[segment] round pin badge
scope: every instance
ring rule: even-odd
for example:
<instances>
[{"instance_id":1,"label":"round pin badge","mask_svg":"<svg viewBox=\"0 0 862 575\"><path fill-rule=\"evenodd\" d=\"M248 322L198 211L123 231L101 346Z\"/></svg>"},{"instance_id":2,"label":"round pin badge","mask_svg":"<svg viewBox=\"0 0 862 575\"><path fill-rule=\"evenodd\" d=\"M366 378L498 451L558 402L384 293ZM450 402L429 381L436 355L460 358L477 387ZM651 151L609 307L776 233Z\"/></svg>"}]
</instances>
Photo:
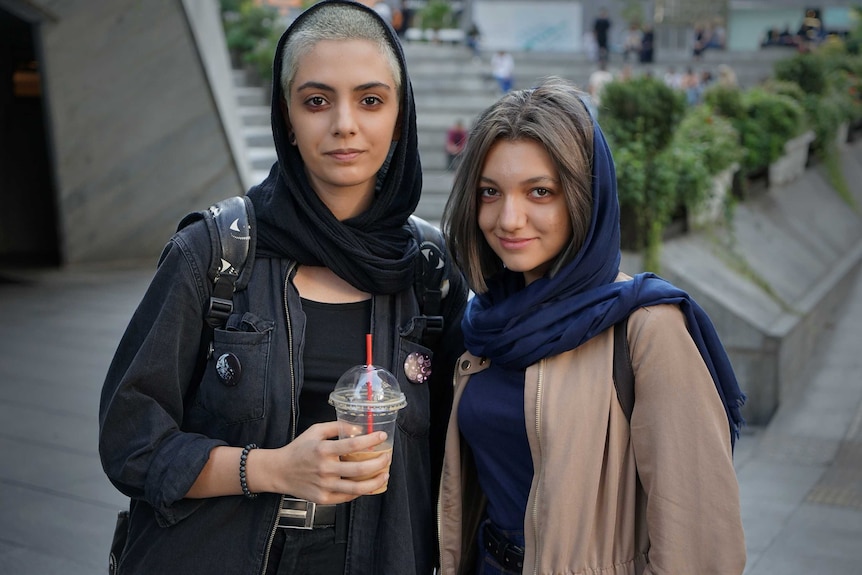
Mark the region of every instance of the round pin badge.
<instances>
[{"instance_id":1,"label":"round pin badge","mask_svg":"<svg viewBox=\"0 0 862 575\"><path fill-rule=\"evenodd\" d=\"M231 387L238 384L241 376L242 368L239 360L233 353L225 353L220 356L216 362L215 369L219 379L224 385Z\"/></svg>"},{"instance_id":2,"label":"round pin badge","mask_svg":"<svg viewBox=\"0 0 862 575\"><path fill-rule=\"evenodd\" d=\"M431 375L431 358L426 354L418 352L412 352L407 357L404 364L405 375L410 382L420 384L425 382Z\"/></svg>"}]
</instances>

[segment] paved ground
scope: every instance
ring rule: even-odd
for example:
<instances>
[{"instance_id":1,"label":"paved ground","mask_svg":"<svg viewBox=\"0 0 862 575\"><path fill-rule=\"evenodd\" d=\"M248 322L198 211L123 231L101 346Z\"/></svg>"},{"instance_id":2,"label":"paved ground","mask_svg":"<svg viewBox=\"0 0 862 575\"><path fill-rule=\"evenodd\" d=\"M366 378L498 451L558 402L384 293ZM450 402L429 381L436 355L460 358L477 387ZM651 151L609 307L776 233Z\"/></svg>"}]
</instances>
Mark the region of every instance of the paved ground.
<instances>
[{"instance_id":1,"label":"paved ground","mask_svg":"<svg viewBox=\"0 0 862 575\"><path fill-rule=\"evenodd\" d=\"M102 474L96 448L98 398L102 379L121 333L152 273L152 262L126 268L85 268L0 275L0 431L0 575L80 575L106 572L107 554L116 510L126 502ZM736 454L749 556L746 575L862 574L862 366L862 275L858 276L844 307L818 342L806 375L809 383L800 396L784 404L766 429L747 429L738 445Z\"/></svg>"}]
</instances>

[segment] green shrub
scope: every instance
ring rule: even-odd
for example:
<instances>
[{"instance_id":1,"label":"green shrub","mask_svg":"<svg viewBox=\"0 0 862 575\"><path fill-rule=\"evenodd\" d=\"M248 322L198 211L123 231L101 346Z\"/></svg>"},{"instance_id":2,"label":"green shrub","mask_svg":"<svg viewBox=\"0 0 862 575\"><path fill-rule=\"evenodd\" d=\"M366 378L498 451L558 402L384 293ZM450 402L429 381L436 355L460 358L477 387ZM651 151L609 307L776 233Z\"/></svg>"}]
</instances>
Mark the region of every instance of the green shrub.
<instances>
[{"instance_id":1,"label":"green shrub","mask_svg":"<svg viewBox=\"0 0 862 575\"><path fill-rule=\"evenodd\" d=\"M770 92L783 95L788 96L800 104L803 104L806 98L806 94L799 85L795 82L771 78L762 83L762 87Z\"/></svg>"},{"instance_id":2,"label":"green shrub","mask_svg":"<svg viewBox=\"0 0 862 575\"><path fill-rule=\"evenodd\" d=\"M268 6L259 6L248 0L244 0L238 4L237 10L235 1L223 5L230 9L222 11L222 19L225 31L226 42L229 50L239 62L253 67L264 80L271 78L271 66L277 41L282 32L277 10Z\"/></svg>"},{"instance_id":3,"label":"green shrub","mask_svg":"<svg viewBox=\"0 0 862 575\"><path fill-rule=\"evenodd\" d=\"M695 210L708 198L711 188L713 175L707 167L705 160L705 146L699 145L693 145L682 139L676 139L661 155L662 160L672 166L676 173L675 195L672 199L673 205L669 207L671 216L677 211L680 206L684 206L689 210ZM669 219L666 223L670 223Z\"/></svg>"},{"instance_id":4,"label":"green shrub","mask_svg":"<svg viewBox=\"0 0 862 575\"><path fill-rule=\"evenodd\" d=\"M730 120L714 112L710 105L703 104L689 108L675 133L673 142L679 147L689 147L698 152L701 162L709 175L715 175L729 167L736 162L741 162L744 154L740 144L740 137L739 133Z\"/></svg>"},{"instance_id":5,"label":"green shrub","mask_svg":"<svg viewBox=\"0 0 862 575\"><path fill-rule=\"evenodd\" d=\"M718 114L733 121L745 119L746 114L745 106L743 102L742 91L737 87L726 86L715 84L704 90L703 97L703 102Z\"/></svg>"},{"instance_id":6,"label":"green shrub","mask_svg":"<svg viewBox=\"0 0 862 575\"><path fill-rule=\"evenodd\" d=\"M602 94L602 129L611 141L621 145L636 139L641 140L652 153L657 153L669 144L674 132L686 109L685 94L669 87L659 79L643 76L627 81L613 81L606 85Z\"/></svg>"},{"instance_id":7,"label":"green shrub","mask_svg":"<svg viewBox=\"0 0 862 575\"><path fill-rule=\"evenodd\" d=\"M659 154L653 154L641 139L636 139L614 149L618 186L618 194L621 211L621 241L623 249L644 250L644 269L659 272L659 251L663 233L678 207L678 185L682 177L688 180L691 172L681 175L687 168L679 166L677 161L689 166L688 159L680 155L676 147L671 147Z\"/></svg>"},{"instance_id":8,"label":"green shrub","mask_svg":"<svg viewBox=\"0 0 862 575\"><path fill-rule=\"evenodd\" d=\"M822 94L826 92L828 84L828 68L823 61L826 59L814 53L801 53L789 58L777 61L774 65L773 72L776 79L797 83L806 94Z\"/></svg>"},{"instance_id":9,"label":"green shrub","mask_svg":"<svg viewBox=\"0 0 862 575\"><path fill-rule=\"evenodd\" d=\"M741 134L745 154L743 165L748 172L763 168L776 161L784 152L784 144L805 131L805 111L801 105L788 96L774 93L760 87L754 87L745 92L743 97L746 113L746 117L735 125Z\"/></svg>"},{"instance_id":10,"label":"green shrub","mask_svg":"<svg viewBox=\"0 0 862 575\"><path fill-rule=\"evenodd\" d=\"M449 2L445 0L429 0L419 11L417 15L421 29L439 30L452 24L452 8Z\"/></svg>"}]
</instances>

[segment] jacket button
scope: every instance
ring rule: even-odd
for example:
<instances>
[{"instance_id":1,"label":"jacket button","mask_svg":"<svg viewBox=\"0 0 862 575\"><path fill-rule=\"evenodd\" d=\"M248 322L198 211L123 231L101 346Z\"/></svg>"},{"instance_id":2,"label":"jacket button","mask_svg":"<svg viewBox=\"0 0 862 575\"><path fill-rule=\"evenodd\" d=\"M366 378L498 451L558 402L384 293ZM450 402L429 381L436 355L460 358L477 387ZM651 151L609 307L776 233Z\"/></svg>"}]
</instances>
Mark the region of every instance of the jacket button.
<instances>
[{"instance_id":1,"label":"jacket button","mask_svg":"<svg viewBox=\"0 0 862 575\"><path fill-rule=\"evenodd\" d=\"M464 360L461 365L461 369L465 371L471 368L471 364L470 360Z\"/></svg>"},{"instance_id":2,"label":"jacket button","mask_svg":"<svg viewBox=\"0 0 862 575\"><path fill-rule=\"evenodd\" d=\"M221 383L229 387L236 386L239 382L242 370L238 357L231 353L225 353L219 357L216 363L215 368L218 377Z\"/></svg>"}]
</instances>

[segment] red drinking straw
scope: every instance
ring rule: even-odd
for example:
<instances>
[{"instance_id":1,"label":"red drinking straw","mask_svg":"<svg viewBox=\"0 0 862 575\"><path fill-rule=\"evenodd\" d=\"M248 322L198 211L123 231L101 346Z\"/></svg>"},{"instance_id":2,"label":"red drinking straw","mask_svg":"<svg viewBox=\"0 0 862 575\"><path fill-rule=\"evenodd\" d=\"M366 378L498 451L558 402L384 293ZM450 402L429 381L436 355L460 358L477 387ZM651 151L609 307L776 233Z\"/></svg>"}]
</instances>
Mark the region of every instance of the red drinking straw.
<instances>
[{"instance_id":1,"label":"red drinking straw","mask_svg":"<svg viewBox=\"0 0 862 575\"><path fill-rule=\"evenodd\" d=\"M367 379L366 387L367 389L367 399L370 403L373 399L372 378L372 334L368 333L366 336L366 357ZM369 405L367 412L367 433L371 433L373 430L373 416Z\"/></svg>"}]
</instances>

